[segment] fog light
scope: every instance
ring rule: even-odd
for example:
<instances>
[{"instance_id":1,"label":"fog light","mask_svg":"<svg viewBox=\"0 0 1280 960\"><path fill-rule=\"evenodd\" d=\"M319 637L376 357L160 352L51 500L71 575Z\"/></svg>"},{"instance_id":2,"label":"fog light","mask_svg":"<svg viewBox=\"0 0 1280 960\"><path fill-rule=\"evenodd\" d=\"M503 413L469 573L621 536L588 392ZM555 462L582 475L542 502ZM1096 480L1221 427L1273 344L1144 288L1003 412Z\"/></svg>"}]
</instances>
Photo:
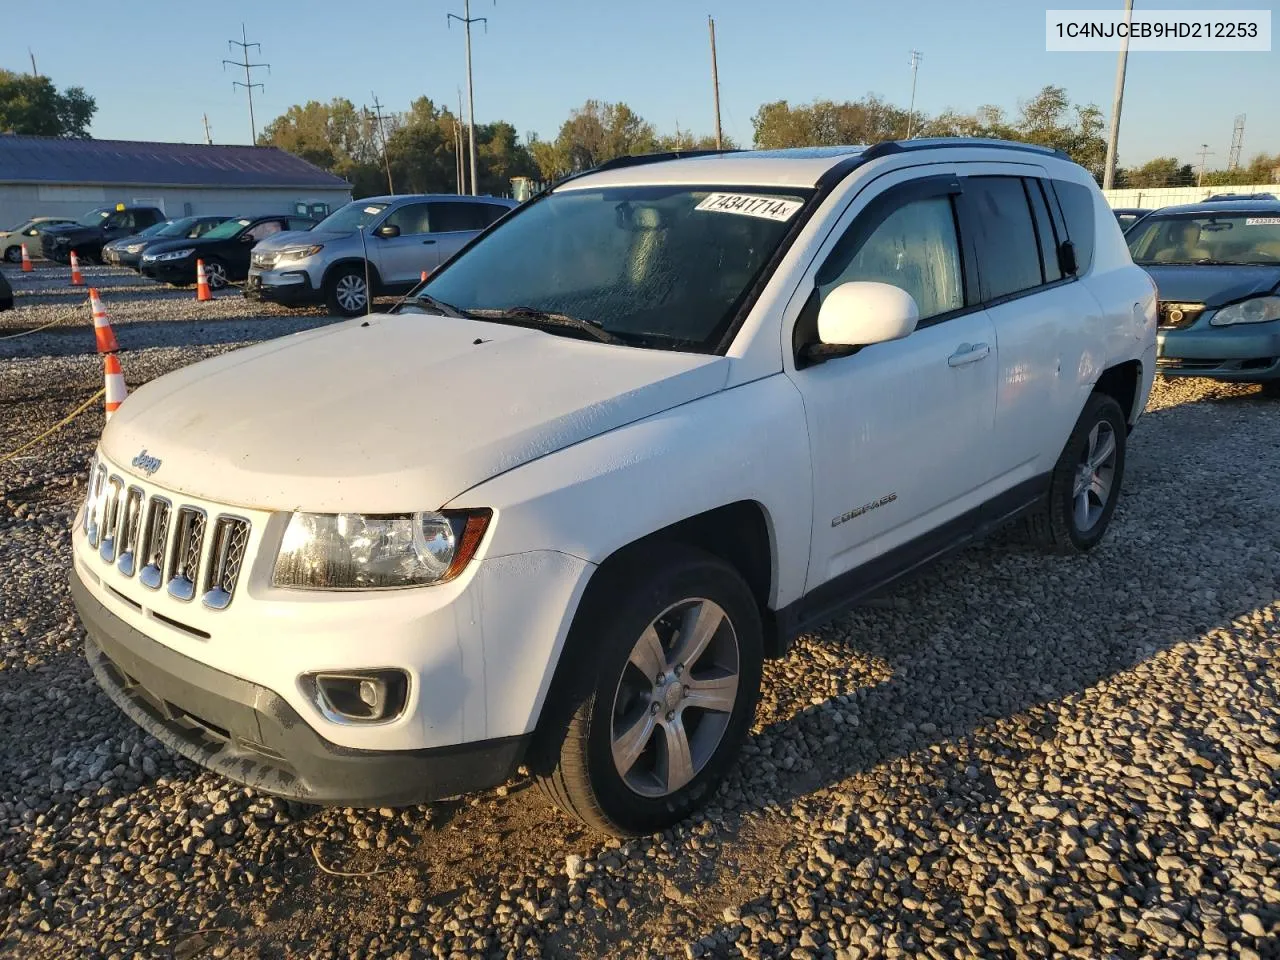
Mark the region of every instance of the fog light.
<instances>
[{"instance_id":1,"label":"fog light","mask_svg":"<svg viewBox=\"0 0 1280 960\"><path fill-rule=\"evenodd\" d=\"M388 669L338 673L317 673L304 675L302 682L308 694L327 719L342 723L368 723L385 722L399 716L403 711L407 702L408 676L403 670Z\"/></svg>"}]
</instances>

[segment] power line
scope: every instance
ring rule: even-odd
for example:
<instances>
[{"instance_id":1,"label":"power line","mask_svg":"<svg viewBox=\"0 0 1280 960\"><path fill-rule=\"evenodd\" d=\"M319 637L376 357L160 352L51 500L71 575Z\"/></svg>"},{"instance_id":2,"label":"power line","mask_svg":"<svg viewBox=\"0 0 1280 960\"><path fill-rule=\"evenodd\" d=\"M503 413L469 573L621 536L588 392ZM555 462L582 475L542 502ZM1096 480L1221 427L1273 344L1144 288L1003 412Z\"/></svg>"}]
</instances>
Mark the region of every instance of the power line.
<instances>
[{"instance_id":1,"label":"power line","mask_svg":"<svg viewBox=\"0 0 1280 960\"><path fill-rule=\"evenodd\" d=\"M240 47L244 60L238 61L225 59L222 61L224 69L229 65L243 68L245 72L246 82L233 81L233 87L244 87L247 93L251 128L251 145L256 144L256 127L253 104L253 88L264 89L263 84L252 82L251 69L266 68L270 73L270 63L251 63L248 54L249 48L257 48L261 54L261 44L248 42L244 23L242 23L242 41L228 40L229 47Z\"/></svg>"},{"instance_id":2,"label":"power line","mask_svg":"<svg viewBox=\"0 0 1280 960\"><path fill-rule=\"evenodd\" d=\"M1111 189L1114 184L1118 147L1118 138L1128 55L1129 36L1127 29L1121 39L1121 45L1118 57L1110 127L1104 170L1103 189ZM1132 23L1133 0L1125 0L1126 25Z\"/></svg>"},{"instance_id":3,"label":"power line","mask_svg":"<svg viewBox=\"0 0 1280 960\"><path fill-rule=\"evenodd\" d=\"M371 92L374 105L374 118L377 124L377 130L382 142L382 149L388 185L388 194L395 195L387 147L387 140L383 124L384 118L381 113L381 105L376 94Z\"/></svg>"},{"instance_id":4,"label":"power line","mask_svg":"<svg viewBox=\"0 0 1280 960\"><path fill-rule=\"evenodd\" d=\"M1197 180L1197 187L1202 186L1203 178L1206 168L1206 161L1208 156L1214 155L1214 151L1210 150L1208 144L1202 144L1202 148L1199 152L1200 161L1199 168L1199 172Z\"/></svg>"},{"instance_id":5,"label":"power line","mask_svg":"<svg viewBox=\"0 0 1280 960\"><path fill-rule=\"evenodd\" d=\"M710 39L712 74L714 97L716 149L723 150L720 104L720 91L718 79L718 67L716 47L715 24L714 19L708 15ZM677 151L680 146L677 142Z\"/></svg>"},{"instance_id":6,"label":"power line","mask_svg":"<svg viewBox=\"0 0 1280 960\"><path fill-rule=\"evenodd\" d=\"M912 80L910 102L908 117L908 125L906 139L911 139L914 125L914 106L916 91L918 68L923 56L921 52L914 49L910 51L910 60L909 64L912 72Z\"/></svg>"},{"instance_id":7,"label":"power line","mask_svg":"<svg viewBox=\"0 0 1280 960\"><path fill-rule=\"evenodd\" d=\"M1227 167L1228 171L1234 171L1239 167L1245 127L1246 115L1241 113L1235 119L1232 139Z\"/></svg>"},{"instance_id":8,"label":"power line","mask_svg":"<svg viewBox=\"0 0 1280 960\"><path fill-rule=\"evenodd\" d=\"M471 195L477 195L477 163L475 137L474 104L474 93L472 73L471 42L471 23L484 23L487 33L487 17L471 18L469 10L469 0L464 0L464 15L460 17L452 13L447 14L447 23L457 20L464 25L466 40L466 62L468 93L468 124L471 182Z\"/></svg>"}]
</instances>

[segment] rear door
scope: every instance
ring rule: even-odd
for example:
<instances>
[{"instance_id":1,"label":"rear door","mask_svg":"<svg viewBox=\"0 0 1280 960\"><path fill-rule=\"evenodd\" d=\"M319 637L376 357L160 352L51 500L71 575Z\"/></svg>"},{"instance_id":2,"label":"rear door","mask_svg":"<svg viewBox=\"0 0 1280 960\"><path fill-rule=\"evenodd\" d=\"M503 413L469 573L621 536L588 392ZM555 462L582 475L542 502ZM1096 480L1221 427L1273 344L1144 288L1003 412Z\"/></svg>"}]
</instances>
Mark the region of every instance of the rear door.
<instances>
[{"instance_id":1,"label":"rear door","mask_svg":"<svg viewBox=\"0 0 1280 960\"><path fill-rule=\"evenodd\" d=\"M437 248L440 263L445 262L455 254L480 231L490 224L495 218L492 214L493 205L477 201L433 201L432 205L431 232Z\"/></svg>"},{"instance_id":2,"label":"rear door","mask_svg":"<svg viewBox=\"0 0 1280 960\"><path fill-rule=\"evenodd\" d=\"M1074 275L1064 275L1059 258L1059 246L1066 239L1060 217L1053 215L1053 195L1042 178L1022 175L966 176L965 192L972 215L983 301L995 330L999 371L993 456L1000 490L1043 477L1051 470L1082 406L1079 388L1081 366L1097 362L1086 354L1087 331L1094 328L1100 307Z\"/></svg>"},{"instance_id":3,"label":"rear door","mask_svg":"<svg viewBox=\"0 0 1280 960\"><path fill-rule=\"evenodd\" d=\"M435 241L429 234L431 205L424 201L405 204L390 212L378 227L393 226L399 228L399 236L385 237L374 234L368 238L369 255L385 286L395 289L403 288L418 282L423 271L432 271L439 262Z\"/></svg>"}]
</instances>

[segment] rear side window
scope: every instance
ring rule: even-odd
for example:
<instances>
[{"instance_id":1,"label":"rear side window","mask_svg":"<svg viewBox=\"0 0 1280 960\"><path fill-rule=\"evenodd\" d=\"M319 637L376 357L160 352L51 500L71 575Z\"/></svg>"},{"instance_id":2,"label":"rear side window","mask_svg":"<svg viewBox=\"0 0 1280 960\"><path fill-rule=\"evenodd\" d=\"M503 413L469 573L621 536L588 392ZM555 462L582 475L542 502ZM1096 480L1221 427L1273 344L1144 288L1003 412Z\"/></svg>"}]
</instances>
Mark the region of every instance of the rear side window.
<instances>
[{"instance_id":1,"label":"rear side window","mask_svg":"<svg viewBox=\"0 0 1280 960\"><path fill-rule=\"evenodd\" d=\"M1087 186L1054 179L1053 184L1065 222L1068 238L1073 245L1079 274L1085 273L1091 265L1094 253L1095 226L1094 217L1094 195Z\"/></svg>"},{"instance_id":2,"label":"rear side window","mask_svg":"<svg viewBox=\"0 0 1280 960\"><path fill-rule=\"evenodd\" d=\"M485 212L484 221L484 226L487 226L499 219L509 211L509 207L492 204L480 204Z\"/></svg>"},{"instance_id":3,"label":"rear side window","mask_svg":"<svg viewBox=\"0 0 1280 960\"><path fill-rule=\"evenodd\" d=\"M1031 203L1043 266L1045 283L1051 283L1063 278L1058 258L1058 250L1059 240L1048 208L1041 181L1034 179L1027 179L1024 183Z\"/></svg>"},{"instance_id":4,"label":"rear side window","mask_svg":"<svg viewBox=\"0 0 1280 960\"><path fill-rule=\"evenodd\" d=\"M305 231L309 230L315 225L315 221L311 219L304 219L292 218L288 220L288 229L291 231Z\"/></svg>"},{"instance_id":5,"label":"rear side window","mask_svg":"<svg viewBox=\"0 0 1280 960\"><path fill-rule=\"evenodd\" d=\"M1021 177L971 177L966 180L965 196L973 214L978 251L979 270L986 301L995 300L1039 286L1044 282L1039 247L1027 194Z\"/></svg>"},{"instance_id":6,"label":"rear side window","mask_svg":"<svg viewBox=\"0 0 1280 960\"><path fill-rule=\"evenodd\" d=\"M495 205L478 203L442 201L433 203L431 213L431 233L467 231L480 231L495 219L491 212Z\"/></svg>"}]
</instances>

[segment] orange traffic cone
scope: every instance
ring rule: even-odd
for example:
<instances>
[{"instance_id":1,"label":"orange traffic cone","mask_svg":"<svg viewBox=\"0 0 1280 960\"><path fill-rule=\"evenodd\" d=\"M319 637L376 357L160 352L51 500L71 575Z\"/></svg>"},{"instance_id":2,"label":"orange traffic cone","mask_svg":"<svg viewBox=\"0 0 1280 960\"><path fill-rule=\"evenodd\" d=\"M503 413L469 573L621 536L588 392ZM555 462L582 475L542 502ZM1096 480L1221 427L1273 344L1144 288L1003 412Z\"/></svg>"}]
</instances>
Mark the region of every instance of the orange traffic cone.
<instances>
[{"instance_id":1,"label":"orange traffic cone","mask_svg":"<svg viewBox=\"0 0 1280 960\"><path fill-rule=\"evenodd\" d=\"M116 338L108 320L107 315L96 289L90 287L89 292L98 353L113 353L119 349Z\"/></svg>"},{"instance_id":2,"label":"orange traffic cone","mask_svg":"<svg viewBox=\"0 0 1280 960\"><path fill-rule=\"evenodd\" d=\"M21 269L23 273L32 272L33 266L25 243L21 245Z\"/></svg>"},{"instance_id":3,"label":"orange traffic cone","mask_svg":"<svg viewBox=\"0 0 1280 960\"><path fill-rule=\"evenodd\" d=\"M71 286L84 286L84 280L79 268L78 257L73 249L70 254L71 278Z\"/></svg>"},{"instance_id":4,"label":"orange traffic cone","mask_svg":"<svg viewBox=\"0 0 1280 960\"><path fill-rule=\"evenodd\" d=\"M207 279L202 259L197 259L197 301L207 301L212 299L211 291Z\"/></svg>"},{"instance_id":5,"label":"orange traffic cone","mask_svg":"<svg viewBox=\"0 0 1280 960\"><path fill-rule=\"evenodd\" d=\"M127 396L127 389L119 360L114 353L108 353L104 359L105 397L105 416L108 421Z\"/></svg>"}]
</instances>

